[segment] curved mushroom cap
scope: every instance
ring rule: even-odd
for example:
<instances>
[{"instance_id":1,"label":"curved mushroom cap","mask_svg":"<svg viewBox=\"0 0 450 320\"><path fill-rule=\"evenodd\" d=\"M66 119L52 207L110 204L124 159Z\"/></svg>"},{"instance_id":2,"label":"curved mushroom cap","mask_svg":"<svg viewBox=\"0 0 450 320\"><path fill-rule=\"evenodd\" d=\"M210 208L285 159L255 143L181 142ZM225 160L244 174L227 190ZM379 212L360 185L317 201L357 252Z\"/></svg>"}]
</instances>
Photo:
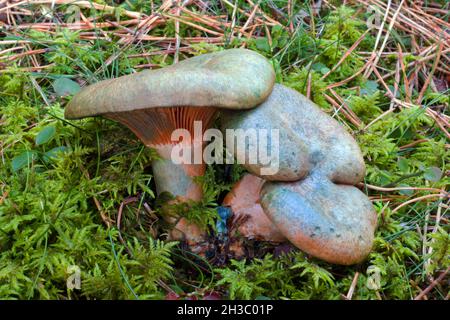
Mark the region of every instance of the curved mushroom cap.
<instances>
[{"instance_id":1,"label":"curved mushroom cap","mask_svg":"<svg viewBox=\"0 0 450 320\"><path fill-rule=\"evenodd\" d=\"M302 181L285 183L281 182L267 182L261 192L261 204L266 214L274 223L277 227L294 245L308 253L329 262L346 265L354 264L362 261L370 252L372 245L377 218L375 210L366 195L354 186L342 185L336 185L320 174L314 173Z\"/></svg>"},{"instance_id":2,"label":"curved mushroom cap","mask_svg":"<svg viewBox=\"0 0 450 320\"><path fill-rule=\"evenodd\" d=\"M270 93L274 84L275 78L273 67L267 59L258 53L245 49L232 49L198 56L184 60L176 64L156 70L148 70L114 79L105 80L86 87L74 96L65 109L65 118L74 119L110 113L114 113L160 107L211 107L237 109L246 109L254 107L264 101Z\"/></svg>"},{"instance_id":3,"label":"curved mushroom cap","mask_svg":"<svg viewBox=\"0 0 450 320\"><path fill-rule=\"evenodd\" d=\"M266 215L263 210L260 203L260 193L265 180L256 176L247 173L241 180L236 183L232 189L226 196L223 201L223 205L231 207L233 214L233 223L236 223L238 233L246 238L259 240L263 241L280 242L286 241L286 239Z\"/></svg>"},{"instance_id":4,"label":"curved mushroom cap","mask_svg":"<svg viewBox=\"0 0 450 320\"><path fill-rule=\"evenodd\" d=\"M258 175L262 175L264 179L275 181L296 181L306 176L312 169L319 170L333 182L347 184L355 184L363 179L365 171L364 161L358 145L351 135L335 120L325 113L311 101L296 91L276 83L268 99L255 109L243 111L225 111L222 115L222 129L241 129L245 132L250 132L247 130L257 129L258 141L251 141L241 148L237 145L234 150L230 150L249 172ZM279 169L277 173L266 175L260 170L268 167L267 163L261 162L259 158L257 163L246 162L246 156L257 144L260 149L261 138L267 138L267 150L258 150L260 156L262 151L271 156L274 163ZM276 129L279 133L278 146L276 140ZM267 129L266 133L259 129ZM278 150L278 160L276 155Z\"/></svg>"}]
</instances>

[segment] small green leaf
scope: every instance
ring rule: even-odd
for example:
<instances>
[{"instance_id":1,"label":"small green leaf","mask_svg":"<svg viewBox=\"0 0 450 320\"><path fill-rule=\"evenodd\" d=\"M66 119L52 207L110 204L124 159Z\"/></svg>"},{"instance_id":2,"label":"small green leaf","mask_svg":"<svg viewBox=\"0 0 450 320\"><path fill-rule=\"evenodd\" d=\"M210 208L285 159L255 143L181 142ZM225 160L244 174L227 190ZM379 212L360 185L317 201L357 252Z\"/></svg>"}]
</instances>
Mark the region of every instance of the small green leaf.
<instances>
[{"instance_id":1,"label":"small green leaf","mask_svg":"<svg viewBox=\"0 0 450 320\"><path fill-rule=\"evenodd\" d=\"M33 151L24 151L24 152L17 156L12 159L12 163L11 163L13 171L16 172L22 168L30 165L32 161L36 158L36 153Z\"/></svg>"},{"instance_id":2,"label":"small green leaf","mask_svg":"<svg viewBox=\"0 0 450 320\"><path fill-rule=\"evenodd\" d=\"M327 66L326 65L320 62L312 64L312 69L316 71L318 71L322 68Z\"/></svg>"},{"instance_id":3,"label":"small green leaf","mask_svg":"<svg viewBox=\"0 0 450 320\"><path fill-rule=\"evenodd\" d=\"M272 41L272 46L273 48L277 48L278 46L278 38L273 38Z\"/></svg>"},{"instance_id":4,"label":"small green leaf","mask_svg":"<svg viewBox=\"0 0 450 320\"><path fill-rule=\"evenodd\" d=\"M331 70L329 68L325 67L321 69L320 68L320 72L324 75L326 74Z\"/></svg>"},{"instance_id":5,"label":"small green leaf","mask_svg":"<svg viewBox=\"0 0 450 320\"><path fill-rule=\"evenodd\" d=\"M76 93L81 89L79 85L79 84L74 81L67 78L59 78L53 82L53 87L55 91L56 94L61 97L69 95L72 95Z\"/></svg>"},{"instance_id":6,"label":"small green leaf","mask_svg":"<svg viewBox=\"0 0 450 320\"><path fill-rule=\"evenodd\" d=\"M434 182L438 182L441 178L443 174L443 173L440 168L436 167L428 167L424 172L424 178L429 181Z\"/></svg>"},{"instance_id":7,"label":"small green leaf","mask_svg":"<svg viewBox=\"0 0 450 320\"><path fill-rule=\"evenodd\" d=\"M361 90L361 94L371 95L371 94L375 93L378 89L378 83L375 81L369 80L362 86Z\"/></svg>"},{"instance_id":8,"label":"small green leaf","mask_svg":"<svg viewBox=\"0 0 450 320\"><path fill-rule=\"evenodd\" d=\"M46 143L50 141L54 136L56 132L56 130L54 126L45 126L37 135L35 141L36 145L41 145Z\"/></svg>"},{"instance_id":9,"label":"small green leaf","mask_svg":"<svg viewBox=\"0 0 450 320\"><path fill-rule=\"evenodd\" d=\"M404 172L408 172L409 166L409 162L406 158L400 157L399 156L397 163L397 165L400 171Z\"/></svg>"},{"instance_id":10,"label":"small green leaf","mask_svg":"<svg viewBox=\"0 0 450 320\"><path fill-rule=\"evenodd\" d=\"M267 38L263 37L259 38L257 38L255 42L256 46L258 49L266 52L270 52L271 49Z\"/></svg>"},{"instance_id":11,"label":"small green leaf","mask_svg":"<svg viewBox=\"0 0 450 320\"><path fill-rule=\"evenodd\" d=\"M279 25L276 25L272 27L271 32L272 35L279 35L283 32L283 28Z\"/></svg>"},{"instance_id":12,"label":"small green leaf","mask_svg":"<svg viewBox=\"0 0 450 320\"><path fill-rule=\"evenodd\" d=\"M385 170L382 170L378 173L380 173L379 179L379 183L383 185L391 183L393 178L390 172L389 172Z\"/></svg>"},{"instance_id":13,"label":"small green leaf","mask_svg":"<svg viewBox=\"0 0 450 320\"><path fill-rule=\"evenodd\" d=\"M313 70L319 72L323 74L326 74L330 69L324 64L320 62L312 64L312 68Z\"/></svg>"},{"instance_id":14,"label":"small green leaf","mask_svg":"<svg viewBox=\"0 0 450 320\"><path fill-rule=\"evenodd\" d=\"M47 162L51 160L52 159L56 158L59 152L65 152L67 151L67 147L65 146L58 146L60 147L56 147L44 153L43 158L43 160Z\"/></svg>"}]
</instances>

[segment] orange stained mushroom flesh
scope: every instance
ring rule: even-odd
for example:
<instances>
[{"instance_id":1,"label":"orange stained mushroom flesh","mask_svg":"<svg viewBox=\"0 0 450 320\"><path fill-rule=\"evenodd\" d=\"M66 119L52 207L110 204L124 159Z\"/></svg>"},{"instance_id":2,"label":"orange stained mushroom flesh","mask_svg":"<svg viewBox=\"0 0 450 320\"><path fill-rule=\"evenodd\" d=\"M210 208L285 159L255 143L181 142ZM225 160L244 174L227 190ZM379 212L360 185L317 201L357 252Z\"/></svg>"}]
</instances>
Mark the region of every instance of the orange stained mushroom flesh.
<instances>
[{"instance_id":1,"label":"orange stained mushroom flesh","mask_svg":"<svg viewBox=\"0 0 450 320\"><path fill-rule=\"evenodd\" d=\"M266 180L251 174L246 174L232 189L227 195L223 202L223 206L227 206L231 208L233 212L233 229L236 234L249 239L253 239L262 241L281 242L288 241L285 237L277 228L270 219L266 216L260 203L260 196L261 190Z\"/></svg>"}]
</instances>

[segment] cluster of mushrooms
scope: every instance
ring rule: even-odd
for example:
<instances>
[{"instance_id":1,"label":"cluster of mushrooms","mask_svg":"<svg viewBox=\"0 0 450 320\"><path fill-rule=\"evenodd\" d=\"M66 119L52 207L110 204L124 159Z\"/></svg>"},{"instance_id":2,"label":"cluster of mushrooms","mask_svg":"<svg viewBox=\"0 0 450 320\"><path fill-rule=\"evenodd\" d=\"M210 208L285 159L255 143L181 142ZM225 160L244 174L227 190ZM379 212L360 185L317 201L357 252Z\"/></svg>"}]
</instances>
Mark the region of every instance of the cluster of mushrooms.
<instances>
[{"instance_id":1,"label":"cluster of mushrooms","mask_svg":"<svg viewBox=\"0 0 450 320\"><path fill-rule=\"evenodd\" d=\"M239 181L225 198L223 205L231 207L235 220L245 221L236 228L243 237L272 242L288 241L305 252L328 262L347 265L361 262L371 250L376 222L376 214L368 198L355 185L363 179L365 171L364 161L358 146L352 136L333 119L300 93L275 82L275 74L269 61L258 53L244 49L231 49L193 57L161 69L144 71L114 79L102 81L86 87L73 97L64 112L68 120L100 115L124 124L148 147L155 148L161 158L151 161L157 193L170 192L177 202L197 201L202 199L202 190L194 178L205 174L206 164L174 163L171 159L172 148L183 143L184 150L201 151L205 145L204 141L187 140L172 142L171 135L175 129L184 129L194 134L194 121L201 121L203 130L210 128L220 110L221 130L232 129L279 129L279 170L273 175L261 175L264 164L245 162L250 147L249 143L230 151L236 159L241 159L248 173ZM204 232L184 218L179 218L171 235L173 239L183 239L193 244L206 240Z\"/></svg>"}]
</instances>

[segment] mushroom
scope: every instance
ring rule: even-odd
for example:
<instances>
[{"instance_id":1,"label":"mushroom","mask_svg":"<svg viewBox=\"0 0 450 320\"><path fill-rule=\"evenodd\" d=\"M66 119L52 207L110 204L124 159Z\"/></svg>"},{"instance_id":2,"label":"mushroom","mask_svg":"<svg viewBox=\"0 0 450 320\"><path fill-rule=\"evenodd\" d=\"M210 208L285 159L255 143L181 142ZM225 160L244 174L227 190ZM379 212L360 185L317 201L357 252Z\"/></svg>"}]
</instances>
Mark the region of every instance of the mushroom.
<instances>
[{"instance_id":1,"label":"mushroom","mask_svg":"<svg viewBox=\"0 0 450 320\"><path fill-rule=\"evenodd\" d=\"M257 108L245 111L226 111L222 117L222 129L240 129L245 130L253 128L266 129L267 148L276 143L270 135L270 130L279 130L278 169L271 175L261 175L261 169L268 165L260 162L243 164L250 172L270 181L265 184L261 191L261 205L264 212L282 234L295 245L306 252L330 262L345 264L360 262L370 251L376 224L376 214L370 202L365 195L353 186L364 178L365 166L361 152L355 140L338 122L329 116L308 99L296 91L277 84L268 98ZM245 148L230 150L238 158L245 159L252 146L249 142Z\"/></svg>"},{"instance_id":2,"label":"mushroom","mask_svg":"<svg viewBox=\"0 0 450 320\"><path fill-rule=\"evenodd\" d=\"M218 108L231 109L247 109L255 107L267 98L273 88L275 76L272 66L261 54L245 49L232 49L193 57L161 69L144 71L114 79L105 80L86 87L74 96L65 109L65 116L68 120L101 115L124 124L148 147L156 149L161 159L152 161L153 174L158 195L165 191L174 195L178 201L200 200L202 196L201 187L195 183L193 178L204 174L205 168L202 151L203 145L202 138L203 132L212 124ZM189 161L178 164L171 160L172 151L179 146L188 153L188 159L199 150L201 156L198 162ZM195 138L194 121L200 121L202 128L196 138L173 142L171 134L177 129L184 129Z\"/></svg>"}]
</instances>

